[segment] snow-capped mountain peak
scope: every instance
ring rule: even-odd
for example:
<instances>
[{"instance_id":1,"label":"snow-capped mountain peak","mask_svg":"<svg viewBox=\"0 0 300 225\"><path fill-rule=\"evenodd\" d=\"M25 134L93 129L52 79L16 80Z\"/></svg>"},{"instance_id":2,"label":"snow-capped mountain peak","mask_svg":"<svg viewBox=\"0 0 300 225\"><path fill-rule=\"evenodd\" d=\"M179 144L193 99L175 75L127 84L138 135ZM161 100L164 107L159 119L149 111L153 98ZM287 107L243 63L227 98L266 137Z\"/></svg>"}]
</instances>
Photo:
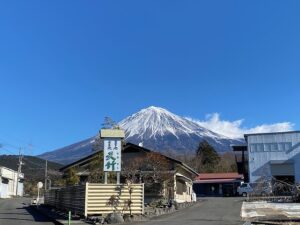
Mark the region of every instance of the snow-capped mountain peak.
<instances>
[{"instance_id":1,"label":"snow-capped mountain peak","mask_svg":"<svg viewBox=\"0 0 300 225\"><path fill-rule=\"evenodd\" d=\"M219 139L219 138L223 138L222 136L212 132L211 131L188 119L174 114L163 108L152 106L143 109L121 121L119 124L121 128L125 129L127 138L133 137L135 136L143 139L143 137L147 138L151 137L155 138L161 136L172 134L177 138L181 135L188 135L196 133L201 136L205 135Z\"/></svg>"}]
</instances>

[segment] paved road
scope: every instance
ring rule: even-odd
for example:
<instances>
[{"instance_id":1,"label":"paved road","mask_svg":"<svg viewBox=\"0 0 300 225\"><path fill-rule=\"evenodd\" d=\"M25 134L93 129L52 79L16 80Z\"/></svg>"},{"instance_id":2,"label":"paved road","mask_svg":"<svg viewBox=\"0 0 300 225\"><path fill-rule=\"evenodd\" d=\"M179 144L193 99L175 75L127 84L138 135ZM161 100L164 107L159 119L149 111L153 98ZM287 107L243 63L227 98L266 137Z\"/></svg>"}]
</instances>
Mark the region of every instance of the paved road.
<instances>
[{"instance_id":1,"label":"paved road","mask_svg":"<svg viewBox=\"0 0 300 225\"><path fill-rule=\"evenodd\" d=\"M56 224L52 222L49 219L42 215L36 212L35 210L28 207L30 200L25 198L20 198L16 199L0 199L0 225L52 225Z\"/></svg>"},{"instance_id":2,"label":"paved road","mask_svg":"<svg viewBox=\"0 0 300 225\"><path fill-rule=\"evenodd\" d=\"M243 223L240 219L240 211L243 198L201 198L202 201L193 206L172 214L159 217L149 221L138 223L133 223L136 225L242 225ZM28 207L29 199L22 198L20 199L0 199L0 225L51 225L55 224L45 217L34 210Z\"/></svg>"},{"instance_id":3,"label":"paved road","mask_svg":"<svg viewBox=\"0 0 300 225\"><path fill-rule=\"evenodd\" d=\"M193 206L172 214L159 217L147 222L139 223L134 224L136 225L242 225L243 223L240 219L240 212L243 198L215 198L202 198L203 202L200 202Z\"/></svg>"}]
</instances>

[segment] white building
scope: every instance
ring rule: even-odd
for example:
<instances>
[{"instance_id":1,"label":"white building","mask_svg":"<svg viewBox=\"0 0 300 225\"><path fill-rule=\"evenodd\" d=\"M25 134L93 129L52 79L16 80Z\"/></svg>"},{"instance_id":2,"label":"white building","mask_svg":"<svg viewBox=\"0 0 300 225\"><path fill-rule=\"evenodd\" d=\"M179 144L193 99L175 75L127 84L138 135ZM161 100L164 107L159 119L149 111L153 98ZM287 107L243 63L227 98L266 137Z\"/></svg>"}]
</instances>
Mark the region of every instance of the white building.
<instances>
[{"instance_id":1,"label":"white building","mask_svg":"<svg viewBox=\"0 0 300 225\"><path fill-rule=\"evenodd\" d=\"M18 179L17 178L18 174L17 172L8 168L4 167L0 167L0 198L9 198L13 196L23 196L23 191L24 185L23 187L24 174L22 173L19 174L19 179ZM17 184L17 180L18 180L18 183Z\"/></svg>"},{"instance_id":2,"label":"white building","mask_svg":"<svg viewBox=\"0 0 300 225\"><path fill-rule=\"evenodd\" d=\"M277 179L292 182L300 183L300 131L293 131L291 132L270 133L252 134L246 134L245 137L247 143L248 155L249 179L250 183L258 181L262 177L274 177Z\"/></svg>"}]
</instances>

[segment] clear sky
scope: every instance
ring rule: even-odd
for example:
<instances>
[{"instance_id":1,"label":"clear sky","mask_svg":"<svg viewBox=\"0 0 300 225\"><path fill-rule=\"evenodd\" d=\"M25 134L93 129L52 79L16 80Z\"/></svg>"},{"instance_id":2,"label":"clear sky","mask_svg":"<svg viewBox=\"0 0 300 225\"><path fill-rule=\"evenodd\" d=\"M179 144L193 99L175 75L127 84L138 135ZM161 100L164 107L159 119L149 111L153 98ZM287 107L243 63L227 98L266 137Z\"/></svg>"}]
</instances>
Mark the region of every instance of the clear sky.
<instances>
[{"instance_id":1,"label":"clear sky","mask_svg":"<svg viewBox=\"0 0 300 225\"><path fill-rule=\"evenodd\" d=\"M72 0L18 1L10 0L0 2L0 81L1 85L0 142L7 147L0 149L0 153L18 152L16 148L31 143L33 147L28 154L37 154L70 144L96 134L105 116L109 116L118 121L135 112L151 105L163 107L177 114L205 121L208 113L219 113L222 119L233 123L237 120L244 119L242 127L248 129L264 124L287 122L294 124L293 129L300 129L300 12L300 1L239 1L160 0L156 1L80 1Z\"/></svg>"}]
</instances>

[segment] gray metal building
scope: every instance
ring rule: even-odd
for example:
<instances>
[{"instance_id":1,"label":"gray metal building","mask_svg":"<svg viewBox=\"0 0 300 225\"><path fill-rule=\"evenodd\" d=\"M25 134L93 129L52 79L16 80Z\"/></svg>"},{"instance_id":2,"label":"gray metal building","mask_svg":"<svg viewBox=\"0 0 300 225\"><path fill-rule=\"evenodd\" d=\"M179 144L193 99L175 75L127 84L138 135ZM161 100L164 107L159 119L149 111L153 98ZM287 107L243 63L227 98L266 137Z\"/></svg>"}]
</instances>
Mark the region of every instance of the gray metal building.
<instances>
[{"instance_id":1,"label":"gray metal building","mask_svg":"<svg viewBox=\"0 0 300 225\"><path fill-rule=\"evenodd\" d=\"M248 155L249 177L249 183L258 182L261 178L272 177L282 180L299 183L300 181L300 131L292 131L290 132L267 133L251 134L246 134L245 139L247 143Z\"/></svg>"}]
</instances>

